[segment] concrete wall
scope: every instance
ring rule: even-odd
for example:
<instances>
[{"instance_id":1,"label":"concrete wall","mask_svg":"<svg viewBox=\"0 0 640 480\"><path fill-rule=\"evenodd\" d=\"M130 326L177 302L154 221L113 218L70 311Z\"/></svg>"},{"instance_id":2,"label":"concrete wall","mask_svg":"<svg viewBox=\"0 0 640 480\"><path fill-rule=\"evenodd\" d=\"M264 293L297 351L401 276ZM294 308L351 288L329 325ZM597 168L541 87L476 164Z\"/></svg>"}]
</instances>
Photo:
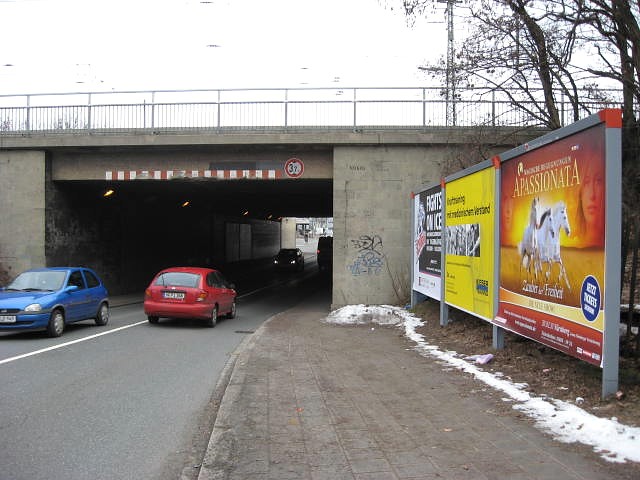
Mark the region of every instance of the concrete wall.
<instances>
[{"instance_id":1,"label":"concrete wall","mask_svg":"<svg viewBox=\"0 0 640 480\"><path fill-rule=\"evenodd\" d=\"M151 172L155 170L182 170L231 169L258 169L266 171L270 169L282 170L286 161L293 156L303 159L305 164L304 179L313 179L331 178L331 148L311 149L282 150L267 146L255 150L245 145L233 147L212 146L195 152L188 149L178 150L173 149L146 151L141 149L133 150L120 150L116 152L92 151L64 151L64 153L53 153L55 160L52 173L54 180L104 180L106 171L147 170Z\"/></svg>"},{"instance_id":2,"label":"concrete wall","mask_svg":"<svg viewBox=\"0 0 640 480\"><path fill-rule=\"evenodd\" d=\"M446 153L447 147L375 146L361 147L336 147L334 154L334 218L333 287L332 303L334 308L349 304L397 304L408 300L410 292L410 224L411 200L410 193L422 185L440 181L440 162Z\"/></svg>"},{"instance_id":3,"label":"concrete wall","mask_svg":"<svg viewBox=\"0 0 640 480\"><path fill-rule=\"evenodd\" d=\"M30 151L22 152L0 152L0 204L2 212L0 216L0 284L4 284L21 271L29 268L43 266L45 261L45 152Z\"/></svg>"},{"instance_id":4,"label":"concrete wall","mask_svg":"<svg viewBox=\"0 0 640 480\"><path fill-rule=\"evenodd\" d=\"M296 218L283 218L281 222L281 248L296 248Z\"/></svg>"},{"instance_id":5,"label":"concrete wall","mask_svg":"<svg viewBox=\"0 0 640 480\"><path fill-rule=\"evenodd\" d=\"M265 258L275 256L280 248L281 238L281 227L279 222L254 220L252 223L252 258Z\"/></svg>"}]
</instances>

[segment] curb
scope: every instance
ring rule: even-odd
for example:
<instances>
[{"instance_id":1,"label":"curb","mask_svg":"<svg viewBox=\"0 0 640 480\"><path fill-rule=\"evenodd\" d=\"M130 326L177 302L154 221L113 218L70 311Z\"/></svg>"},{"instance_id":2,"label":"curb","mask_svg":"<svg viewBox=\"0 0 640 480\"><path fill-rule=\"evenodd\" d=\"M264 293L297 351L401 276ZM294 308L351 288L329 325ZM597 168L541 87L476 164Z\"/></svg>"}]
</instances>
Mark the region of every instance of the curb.
<instances>
[{"instance_id":1,"label":"curb","mask_svg":"<svg viewBox=\"0 0 640 480\"><path fill-rule=\"evenodd\" d=\"M225 459L229 458L233 453L233 438L228 434L230 427L227 423L229 416L226 412L227 405L234 405L234 400L239 394L239 389L231 387L233 378L237 373L234 369L239 358L245 356L254 346L257 340L262 335L266 325L270 322L272 317L264 322L254 333L246 337L231 354L224 366L214 390L211 401L214 405L215 417L214 426L201 465L197 480L215 480L223 478L217 468L215 472L210 467L217 466L226 463Z\"/></svg>"}]
</instances>

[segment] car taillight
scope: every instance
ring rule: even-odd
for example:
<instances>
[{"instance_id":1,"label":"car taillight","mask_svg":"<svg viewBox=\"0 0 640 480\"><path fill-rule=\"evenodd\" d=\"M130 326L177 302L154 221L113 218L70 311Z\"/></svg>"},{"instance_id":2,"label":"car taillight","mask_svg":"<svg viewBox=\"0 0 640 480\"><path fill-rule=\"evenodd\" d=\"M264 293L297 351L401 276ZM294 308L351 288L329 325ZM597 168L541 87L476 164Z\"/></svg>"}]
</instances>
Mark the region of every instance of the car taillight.
<instances>
[{"instance_id":1,"label":"car taillight","mask_svg":"<svg viewBox=\"0 0 640 480\"><path fill-rule=\"evenodd\" d=\"M318 255L320 253L320 249L318 249L317 252Z\"/></svg>"},{"instance_id":2,"label":"car taillight","mask_svg":"<svg viewBox=\"0 0 640 480\"><path fill-rule=\"evenodd\" d=\"M206 291L201 291L197 294L196 298L196 302L201 302L205 301L208 295Z\"/></svg>"},{"instance_id":3,"label":"car taillight","mask_svg":"<svg viewBox=\"0 0 640 480\"><path fill-rule=\"evenodd\" d=\"M151 298L152 294L151 293L151 289L149 288L148 287L145 291L145 297L150 298Z\"/></svg>"}]
</instances>

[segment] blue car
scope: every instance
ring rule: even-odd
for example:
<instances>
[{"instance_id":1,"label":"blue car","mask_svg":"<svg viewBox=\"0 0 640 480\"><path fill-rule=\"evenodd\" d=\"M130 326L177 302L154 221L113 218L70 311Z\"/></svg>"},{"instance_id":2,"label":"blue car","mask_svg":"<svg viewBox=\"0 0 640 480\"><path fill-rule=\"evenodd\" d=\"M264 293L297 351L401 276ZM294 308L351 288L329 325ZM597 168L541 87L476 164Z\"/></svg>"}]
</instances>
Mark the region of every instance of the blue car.
<instances>
[{"instance_id":1,"label":"blue car","mask_svg":"<svg viewBox=\"0 0 640 480\"><path fill-rule=\"evenodd\" d=\"M29 270L19 274L8 286L0 288L0 331L37 329L46 330L49 337L58 337L63 333L66 324L89 319L93 319L97 325L106 325L109 319L109 303L108 292L101 280L93 270L83 267L54 267Z\"/></svg>"}]
</instances>

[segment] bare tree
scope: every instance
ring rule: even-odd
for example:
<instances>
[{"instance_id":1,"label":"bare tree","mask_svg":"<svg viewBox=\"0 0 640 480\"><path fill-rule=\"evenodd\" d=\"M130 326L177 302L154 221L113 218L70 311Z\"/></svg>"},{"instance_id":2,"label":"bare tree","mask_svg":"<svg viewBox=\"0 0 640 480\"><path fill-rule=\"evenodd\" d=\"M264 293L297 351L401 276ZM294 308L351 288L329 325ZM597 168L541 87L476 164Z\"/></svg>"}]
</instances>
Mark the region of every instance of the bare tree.
<instances>
[{"instance_id":1,"label":"bare tree","mask_svg":"<svg viewBox=\"0 0 640 480\"><path fill-rule=\"evenodd\" d=\"M582 34L583 23L568 20L558 21L566 15L567 7L564 0L471 0L465 3L449 1L446 8L457 8L463 15L462 19L468 27L468 34L456 50L453 65L441 59L422 68L437 76L454 75L460 87L486 87L493 92L499 92L508 99L514 107L524 111L541 125L554 129L611 104L615 101L599 84L600 76L579 63L585 58L576 58L576 52L585 51L593 39ZM403 8L409 18L419 15L435 15L434 7L440 2L434 0L403 0ZM584 17L580 11L580 22ZM579 2L582 0L565 0Z\"/></svg>"}]
</instances>

